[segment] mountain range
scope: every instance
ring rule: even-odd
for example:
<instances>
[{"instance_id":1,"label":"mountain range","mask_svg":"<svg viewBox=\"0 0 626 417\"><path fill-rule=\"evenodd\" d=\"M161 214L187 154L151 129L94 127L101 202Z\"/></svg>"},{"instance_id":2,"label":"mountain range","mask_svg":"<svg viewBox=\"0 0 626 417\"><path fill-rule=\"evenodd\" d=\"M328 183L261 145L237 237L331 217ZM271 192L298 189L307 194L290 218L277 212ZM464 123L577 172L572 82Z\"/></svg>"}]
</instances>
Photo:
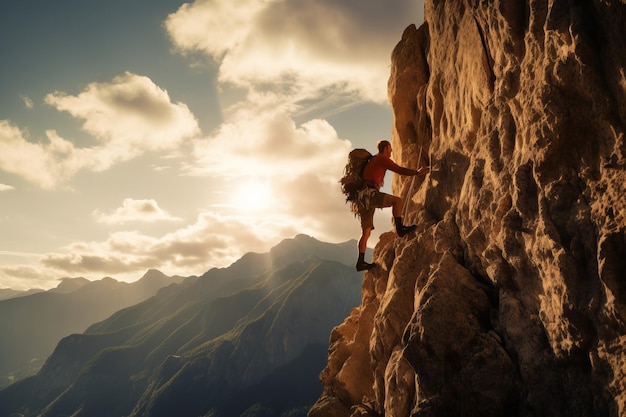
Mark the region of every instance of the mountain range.
<instances>
[{"instance_id":1,"label":"mountain range","mask_svg":"<svg viewBox=\"0 0 626 417\"><path fill-rule=\"evenodd\" d=\"M85 330L89 325L106 318L115 312L151 297L162 287L182 281L181 277L169 277L158 271L152 269L136 282L130 283L120 282L111 278L105 278L93 282L83 278L64 278L57 287L48 291L7 299L0 302L0 379L0 387L5 386L13 380L37 370L62 337Z\"/></svg>"},{"instance_id":2,"label":"mountain range","mask_svg":"<svg viewBox=\"0 0 626 417\"><path fill-rule=\"evenodd\" d=\"M45 291L41 289L34 289L22 291L18 290L14 290L9 288L2 288L0 291L0 301L18 297L26 296L41 292Z\"/></svg>"},{"instance_id":3,"label":"mountain range","mask_svg":"<svg viewBox=\"0 0 626 417\"><path fill-rule=\"evenodd\" d=\"M323 389L317 377L325 365L330 331L360 303L362 276L352 267L356 243L352 241L339 244L323 243L308 236L300 235L282 242L265 254L249 253L227 268L210 270L200 277L191 277L178 284L161 289L155 296L117 312L105 320L91 325L83 334L73 334L61 340L38 374L19 381L0 391L0 416L85 416L94 417L117 416L200 416L225 417L304 416Z\"/></svg>"}]
</instances>

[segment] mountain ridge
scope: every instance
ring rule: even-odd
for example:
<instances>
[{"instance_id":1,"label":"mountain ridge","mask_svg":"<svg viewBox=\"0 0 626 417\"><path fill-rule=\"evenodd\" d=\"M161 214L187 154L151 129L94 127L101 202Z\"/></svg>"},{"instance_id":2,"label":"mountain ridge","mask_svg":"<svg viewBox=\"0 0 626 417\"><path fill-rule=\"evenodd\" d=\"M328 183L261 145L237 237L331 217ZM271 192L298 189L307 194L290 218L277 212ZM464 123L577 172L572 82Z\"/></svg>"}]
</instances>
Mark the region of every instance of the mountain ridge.
<instances>
[{"instance_id":1,"label":"mountain ridge","mask_svg":"<svg viewBox=\"0 0 626 417\"><path fill-rule=\"evenodd\" d=\"M91 325L85 332L62 339L37 375L18 382L0 391L0 415L39 415L47 417L68 415L98 417L119 415L136 416L194 416L201 415L230 416L232 412L261 416L263 412L291 412L293 416L304 416L321 389L318 379L327 351L329 331L358 303L362 277L352 266L356 241L330 245L302 235L280 243L267 253L247 255L227 268L213 269L202 275L162 289L151 298L116 312L107 319ZM271 382L294 394L294 399L281 401L278 395L265 396ZM286 376L298 378L290 382Z\"/></svg>"},{"instance_id":2,"label":"mountain ridge","mask_svg":"<svg viewBox=\"0 0 626 417\"><path fill-rule=\"evenodd\" d=\"M51 353L56 343L63 337L76 332L82 331L95 321L101 320L118 310L156 294L160 288L181 281L181 277L167 277L162 272L149 271L138 280L132 283L126 283L107 278L95 281L89 281L84 278L64 278L56 288L46 291L0 301L0 375L4 376L4 385L10 381L9 374L19 375L24 372L33 372L29 369Z\"/></svg>"}]
</instances>

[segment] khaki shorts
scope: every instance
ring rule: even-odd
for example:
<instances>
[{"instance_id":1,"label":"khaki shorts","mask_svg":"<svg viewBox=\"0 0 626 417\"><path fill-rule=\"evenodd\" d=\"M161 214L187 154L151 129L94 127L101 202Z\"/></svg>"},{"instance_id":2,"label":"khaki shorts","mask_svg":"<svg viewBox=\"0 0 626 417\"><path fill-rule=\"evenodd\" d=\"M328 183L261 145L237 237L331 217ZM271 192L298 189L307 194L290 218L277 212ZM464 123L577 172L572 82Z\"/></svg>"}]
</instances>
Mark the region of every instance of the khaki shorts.
<instances>
[{"instance_id":1,"label":"khaki shorts","mask_svg":"<svg viewBox=\"0 0 626 417\"><path fill-rule=\"evenodd\" d=\"M369 209L359 213L360 218L362 231L369 228L373 230L375 228L373 223L374 213L377 208L381 208L390 207L393 205L393 196L379 191L376 191L373 195L370 201L370 205Z\"/></svg>"}]
</instances>

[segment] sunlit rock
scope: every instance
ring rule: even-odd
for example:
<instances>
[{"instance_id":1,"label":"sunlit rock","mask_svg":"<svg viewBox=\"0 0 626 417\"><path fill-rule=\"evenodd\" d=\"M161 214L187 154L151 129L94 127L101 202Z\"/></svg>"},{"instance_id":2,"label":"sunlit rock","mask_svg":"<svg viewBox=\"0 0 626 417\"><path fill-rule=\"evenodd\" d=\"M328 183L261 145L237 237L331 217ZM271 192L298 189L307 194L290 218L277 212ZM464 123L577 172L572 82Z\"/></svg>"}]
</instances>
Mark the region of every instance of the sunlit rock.
<instances>
[{"instance_id":1,"label":"sunlit rock","mask_svg":"<svg viewBox=\"0 0 626 417\"><path fill-rule=\"evenodd\" d=\"M322 374L324 393L308 415L422 417L429 416L620 416L626 413L626 185L626 43L626 5L619 1L574 2L560 1L425 1L425 24L406 28L393 54L388 94L394 111L393 137L394 157L401 165L413 167L431 164L432 172L423 180L395 176L392 191L410 199L404 218L418 225L417 233L404 238L384 234L375 251L375 261L383 266L365 274L362 303L332 334L328 367Z\"/></svg>"}]
</instances>

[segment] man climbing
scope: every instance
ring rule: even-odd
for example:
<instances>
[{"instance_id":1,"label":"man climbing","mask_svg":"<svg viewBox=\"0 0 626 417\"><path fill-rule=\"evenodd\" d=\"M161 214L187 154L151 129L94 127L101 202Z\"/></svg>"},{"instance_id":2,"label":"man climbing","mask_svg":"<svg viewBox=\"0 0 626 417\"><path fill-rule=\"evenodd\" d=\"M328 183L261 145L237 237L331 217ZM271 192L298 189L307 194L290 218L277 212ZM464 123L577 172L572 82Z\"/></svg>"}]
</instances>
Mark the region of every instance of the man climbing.
<instances>
[{"instance_id":1,"label":"man climbing","mask_svg":"<svg viewBox=\"0 0 626 417\"><path fill-rule=\"evenodd\" d=\"M402 167L398 165L390 159L392 152L391 142L384 140L377 142L378 154L374 155L364 168L362 176L368 186L361 192L365 198L359 198L363 201L367 200L364 204L360 204L358 213L360 217L362 232L358 245L359 256L356 266L357 271L369 270L374 267L376 263L367 263L364 259L368 240L374 227L373 222L374 213L376 208L392 207L392 211L395 228L398 236L402 237L415 229L416 225L406 226L402 224L402 198L393 195L380 192L387 169L404 176L425 175L428 171L428 167L422 167L418 170Z\"/></svg>"}]
</instances>

